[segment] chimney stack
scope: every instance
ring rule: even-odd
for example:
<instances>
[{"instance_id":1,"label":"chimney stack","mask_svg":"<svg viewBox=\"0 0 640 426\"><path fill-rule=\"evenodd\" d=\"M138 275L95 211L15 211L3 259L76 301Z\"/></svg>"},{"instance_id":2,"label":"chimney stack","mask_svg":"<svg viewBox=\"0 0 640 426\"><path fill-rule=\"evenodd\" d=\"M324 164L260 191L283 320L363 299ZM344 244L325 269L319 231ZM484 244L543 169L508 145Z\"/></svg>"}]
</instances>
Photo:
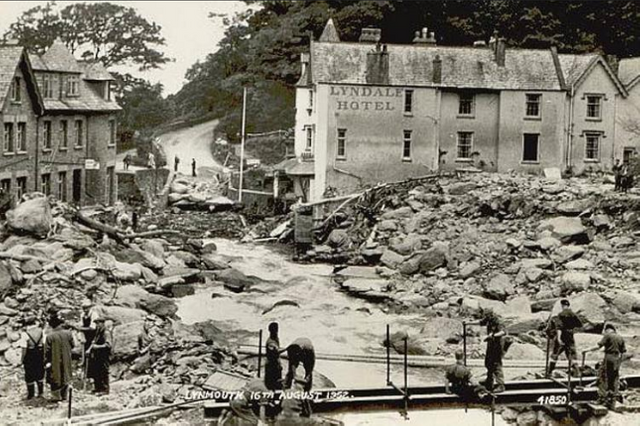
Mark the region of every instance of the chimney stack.
<instances>
[{"instance_id":1,"label":"chimney stack","mask_svg":"<svg viewBox=\"0 0 640 426\"><path fill-rule=\"evenodd\" d=\"M364 43L379 43L381 39L381 29L375 28L362 28L361 34L359 38L359 42Z\"/></svg>"},{"instance_id":2,"label":"chimney stack","mask_svg":"<svg viewBox=\"0 0 640 426\"><path fill-rule=\"evenodd\" d=\"M366 81L368 84L381 85L389 85L389 54L387 50L387 45L376 44L376 49L367 53L367 62Z\"/></svg>"},{"instance_id":3,"label":"chimney stack","mask_svg":"<svg viewBox=\"0 0 640 426\"><path fill-rule=\"evenodd\" d=\"M433 32L429 32L427 27L423 27L421 31L416 31L413 41L414 44L436 44L435 33Z\"/></svg>"},{"instance_id":4,"label":"chimney stack","mask_svg":"<svg viewBox=\"0 0 640 426\"><path fill-rule=\"evenodd\" d=\"M506 43L504 39L502 38L498 38L496 42L495 49L495 60L497 65L501 67L505 66Z\"/></svg>"},{"instance_id":5,"label":"chimney stack","mask_svg":"<svg viewBox=\"0 0 640 426\"><path fill-rule=\"evenodd\" d=\"M434 59L433 60L433 75L432 77L433 83L440 84L442 81L442 60L441 60L439 55L436 55Z\"/></svg>"}]
</instances>

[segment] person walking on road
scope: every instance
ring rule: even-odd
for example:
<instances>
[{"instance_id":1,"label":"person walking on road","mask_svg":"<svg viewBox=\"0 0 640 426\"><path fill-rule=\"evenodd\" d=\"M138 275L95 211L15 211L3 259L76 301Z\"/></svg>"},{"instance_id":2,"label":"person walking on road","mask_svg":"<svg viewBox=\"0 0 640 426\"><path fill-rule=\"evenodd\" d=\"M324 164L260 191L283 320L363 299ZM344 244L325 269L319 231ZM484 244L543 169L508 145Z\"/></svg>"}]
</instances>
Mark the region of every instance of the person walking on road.
<instances>
[{"instance_id":1,"label":"person walking on road","mask_svg":"<svg viewBox=\"0 0 640 426\"><path fill-rule=\"evenodd\" d=\"M191 167L192 165L192 177L196 177L197 176L196 171L196 162L195 158L192 158Z\"/></svg>"},{"instance_id":2,"label":"person walking on road","mask_svg":"<svg viewBox=\"0 0 640 426\"><path fill-rule=\"evenodd\" d=\"M176 155L174 159L174 172L178 173L178 169L180 161L179 157Z\"/></svg>"}]
</instances>

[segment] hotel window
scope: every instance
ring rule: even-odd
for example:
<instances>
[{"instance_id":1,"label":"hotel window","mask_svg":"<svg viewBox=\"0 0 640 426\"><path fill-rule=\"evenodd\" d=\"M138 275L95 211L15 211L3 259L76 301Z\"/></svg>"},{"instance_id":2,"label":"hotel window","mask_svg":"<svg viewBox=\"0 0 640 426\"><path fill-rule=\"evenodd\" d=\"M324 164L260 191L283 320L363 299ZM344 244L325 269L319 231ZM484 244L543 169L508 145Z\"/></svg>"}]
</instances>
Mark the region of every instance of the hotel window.
<instances>
[{"instance_id":1,"label":"hotel window","mask_svg":"<svg viewBox=\"0 0 640 426\"><path fill-rule=\"evenodd\" d=\"M526 94L526 114L525 112L526 117L533 117L540 118L540 110L541 94Z\"/></svg>"},{"instance_id":2,"label":"hotel window","mask_svg":"<svg viewBox=\"0 0 640 426\"><path fill-rule=\"evenodd\" d=\"M465 116L474 116L474 94L462 93L459 96L459 106L458 115Z\"/></svg>"},{"instance_id":3,"label":"hotel window","mask_svg":"<svg viewBox=\"0 0 640 426\"><path fill-rule=\"evenodd\" d=\"M66 89L66 95L69 96L78 96L79 94L79 77L76 75L68 75L66 79L67 86Z\"/></svg>"},{"instance_id":4,"label":"hotel window","mask_svg":"<svg viewBox=\"0 0 640 426\"><path fill-rule=\"evenodd\" d=\"M312 151L313 147L313 126L305 126L306 139L305 148L306 151Z\"/></svg>"},{"instance_id":5,"label":"hotel window","mask_svg":"<svg viewBox=\"0 0 640 426\"><path fill-rule=\"evenodd\" d=\"M600 147L601 133L585 133L586 144L585 157L586 160L595 161L599 161L600 151Z\"/></svg>"},{"instance_id":6,"label":"hotel window","mask_svg":"<svg viewBox=\"0 0 640 426\"><path fill-rule=\"evenodd\" d=\"M539 134L525 133L523 139L523 153L522 162L538 162L539 146Z\"/></svg>"},{"instance_id":7,"label":"hotel window","mask_svg":"<svg viewBox=\"0 0 640 426\"><path fill-rule=\"evenodd\" d=\"M109 145L112 146L116 144L116 125L115 120L110 120L109 123Z\"/></svg>"},{"instance_id":8,"label":"hotel window","mask_svg":"<svg viewBox=\"0 0 640 426\"><path fill-rule=\"evenodd\" d=\"M403 135L403 155L402 157L403 161L410 161L411 159L411 155L412 135L412 131L410 130L404 130Z\"/></svg>"},{"instance_id":9,"label":"hotel window","mask_svg":"<svg viewBox=\"0 0 640 426\"><path fill-rule=\"evenodd\" d=\"M68 121L66 120L61 120L60 123L60 149L64 149L63 150L68 148Z\"/></svg>"},{"instance_id":10,"label":"hotel window","mask_svg":"<svg viewBox=\"0 0 640 426\"><path fill-rule=\"evenodd\" d=\"M18 177L17 180L17 197L19 201L22 197L27 191L27 177Z\"/></svg>"},{"instance_id":11,"label":"hotel window","mask_svg":"<svg viewBox=\"0 0 640 426\"><path fill-rule=\"evenodd\" d=\"M83 121L81 120L76 120L75 123L75 136L76 134L75 145L77 147L82 147L83 145L84 136L83 131Z\"/></svg>"},{"instance_id":12,"label":"hotel window","mask_svg":"<svg viewBox=\"0 0 640 426\"><path fill-rule=\"evenodd\" d=\"M21 78L19 77L15 77L12 81L11 88L10 86L11 101L16 102L21 102Z\"/></svg>"},{"instance_id":13,"label":"hotel window","mask_svg":"<svg viewBox=\"0 0 640 426\"><path fill-rule=\"evenodd\" d=\"M347 129L338 129L337 132L337 141L336 158L339 159L346 159L346 137Z\"/></svg>"},{"instance_id":14,"label":"hotel window","mask_svg":"<svg viewBox=\"0 0 640 426\"><path fill-rule=\"evenodd\" d=\"M20 152L27 152L26 123L22 122L21 122L17 124L17 136L16 140L17 144L17 151Z\"/></svg>"},{"instance_id":15,"label":"hotel window","mask_svg":"<svg viewBox=\"0 0 640 426\"><path fill-rule=\"evenodd\" d=\"M458 132L457 139L457 160L470 160L473 144L473 132Z\"/></svg>"},{"instance_id":16,"label":"hotel window","mask_svg":"<svg viewBox=\"0 0 640 426\"><path fill-rule=\"evenodd\" d=\"M404 113L405 113L409 114L413 112L413 90L409 89L405 89L404 94Z\"/></svg>"},{"instance_id":17,"label":"hotel window","mask_svg":"<svg viewBox=\"0 0 640 426\"><path fill-rule=\"evenodd\" d=\"M4 153L14 153L14 130L13 123L4 123L4 130L3 149Z\"/></svg>"},{"instance_id":18,"label":"hotel window","mask_svg":"<svg viewBox=\"0 0 640 426\"><path fill-rule=\"evenodd\" d=\"M48 150L50 150L52 146L51 122L52 121L44 121L43 124L43 142L44 144L43 149Z\"/></svg>"},{"instance_id":19,"label":"hotel window","mask_svg":"<svg viewBox=\"0 0 640 426\"><path fill-rule=\"evenodd\" d=\"M66 202L67 200L67 175L66 171L63 171L58 173L58 197L60 201Z\"/></svg>"},{"instance_id":20,"label":"hotel window","mask_svg":"<svg viewBox=\"0 0 640 426\"><path fill-rule=\"evenodd\" d=\"M587 118L594 119L601 119L601 114L602 96L598 95L590 95L586 97L587 99Z\"/></svg>"},{"instance_id":21,"label":"hotel window","mask_svg":"<svg viewBox=\"0 0 640 426\"><path fill-rule=\"evenodd\" d=\"M48 174L42 174L41 179L41 189L44 194L48 196L51 195L51 178L50 174L46 173Z\"/></svg>"}]
</instances>

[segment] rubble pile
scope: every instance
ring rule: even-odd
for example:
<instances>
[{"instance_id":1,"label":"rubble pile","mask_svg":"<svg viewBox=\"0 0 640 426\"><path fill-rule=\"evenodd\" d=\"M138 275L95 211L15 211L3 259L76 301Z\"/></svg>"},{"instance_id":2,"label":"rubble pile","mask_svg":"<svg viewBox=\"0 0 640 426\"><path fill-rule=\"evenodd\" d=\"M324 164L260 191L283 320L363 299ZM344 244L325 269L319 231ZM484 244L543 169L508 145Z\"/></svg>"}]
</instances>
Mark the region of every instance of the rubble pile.
<instances>
[{"instance_id":1,"label":"rubble pile","mask_svg":"<svg viewBox=\"0 0 640 426\"><path fill-rule=\"evenodd\" d=\"M157 224L138 234L128 233L38 194L30 194L31 199L24 201L7 214L7 220L0 230L0 375L3 379L0 400L0 407L17 404L22 396L22 380L20 338L26 316L38 316L43 319L54 310L71 325L80 325L81 303L91 298L99 315L104 317L113 339L111 377L123 381L128 386L116 386L106 402L116 409L158 404L157 396L170 403L192 390L199 390L209 375L218 369L231 370L249 376L249 371L240 366L222 331L209 322L186 326L176 317L177 305L172 298L194 293L194 286L202 282L215 280L217 271L228 268L228 262L218 253L215 245L200 238L190 238L194 233L158 229ZM138 342L141 335L149 336L150 346L141 353ZM76 332L75 356L80 360L82 349L80 333ZM34 419L42 417L42 413L34 412Z\"/></svg>"},{"instance_id":2,"label":"rubble pile","mask_svg":"<svg viewBox=\"0 0 640 426\"><path fill-rule=\"evenodd\" d=\"M209 181L190 179L185 177L181 177L174 180L171 184L168 199L169 204L175 208L185 210L218 211L223 211L231 209L235 206L235 202L226 197L221 194L220 186L216 178L213 182Z\"/></svg>"}]
</instances>

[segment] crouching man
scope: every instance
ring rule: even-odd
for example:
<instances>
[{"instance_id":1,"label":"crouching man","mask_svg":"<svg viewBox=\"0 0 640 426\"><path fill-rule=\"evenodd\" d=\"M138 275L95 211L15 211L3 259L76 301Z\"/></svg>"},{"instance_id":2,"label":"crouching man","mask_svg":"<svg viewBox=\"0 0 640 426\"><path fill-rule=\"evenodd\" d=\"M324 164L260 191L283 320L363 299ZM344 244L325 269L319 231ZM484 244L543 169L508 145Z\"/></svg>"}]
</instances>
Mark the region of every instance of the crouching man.
<instances>
[{"instance_id":1,"label":"crouching man","mask_svg":"<svg viewBox=\"0 0 640 426\"><path fill-rule=\"evenodd\" d=\"M482 399L488 396L487 390L473 380L471 371L468 367L464 365L463 354L462 350L457 350L455 354L456 363L448 367L445 374L445 385L446 393L450 393L452 392L460 396L463 400L468 401Z\"/></svg>"}]
</instances>

